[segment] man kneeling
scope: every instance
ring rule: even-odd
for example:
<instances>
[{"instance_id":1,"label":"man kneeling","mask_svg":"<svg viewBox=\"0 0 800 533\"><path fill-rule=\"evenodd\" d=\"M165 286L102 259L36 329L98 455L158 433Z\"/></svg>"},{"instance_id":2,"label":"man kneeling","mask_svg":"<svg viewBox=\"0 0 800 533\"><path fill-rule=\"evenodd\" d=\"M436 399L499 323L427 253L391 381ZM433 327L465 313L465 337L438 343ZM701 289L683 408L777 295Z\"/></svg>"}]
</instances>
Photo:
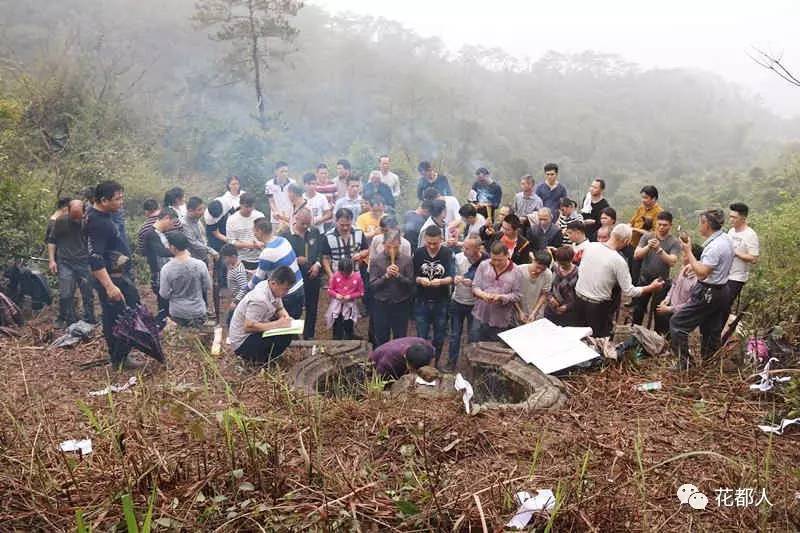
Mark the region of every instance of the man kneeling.
<instances>
[{"instance_id":1,"label":"man kneeling","mask_svg":"<svg viewBox=\"0 0 800 533\"><path fill-rule=\"evenodd\" d=\"M292 339L292 335L280 335L263 338L262 333L291 326L291 318L283 306L282 299L296 282L296 276L290 267L282 266L274 270L268 279L257 284L239 303L234 311L229 330L229 341L236 354L249 361L258 364L265 364L281 355L289 345Z\"/></svg>"},{"instance_id":2,"label":"man kneeling","mask_svg":"<svg viewBox=\"0 0 800 533\"><path fill-rule=\"evenodd\" d=\"M391 386L390 393L394 395L408 393L414 391L420 394L437 397L457 396L457 392L454 387L454 376L440 373L435 367L431 366L435 351L433 345L427 340L417 337L403 337L385 343L373 351L370 355L378 373L383 379L397 379ZM420 377L421 384L416 378Z\"/></svg>"}]
</instances>

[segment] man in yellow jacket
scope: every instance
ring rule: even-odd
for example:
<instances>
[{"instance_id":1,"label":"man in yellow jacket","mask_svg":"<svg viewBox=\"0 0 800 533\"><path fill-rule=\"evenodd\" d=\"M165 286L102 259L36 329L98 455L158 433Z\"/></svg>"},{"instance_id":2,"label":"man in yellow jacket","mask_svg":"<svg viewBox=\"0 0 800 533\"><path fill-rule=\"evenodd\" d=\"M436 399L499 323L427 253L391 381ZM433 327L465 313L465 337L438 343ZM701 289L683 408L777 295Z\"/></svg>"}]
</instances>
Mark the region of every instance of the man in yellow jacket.
<instances>
[{"instance_id":1,"label":"man in yellow jacket","mask_svg":"<svg viewBox=\"0 0 800 533\"><path fill-rule=\"evenodd\" d=\"M656 217L663 209L658 203L658 191L656 187L651 185L647 185L642 188L640 192L642 201L630 221L633 231L631 244L635 249L642 235L646 230L645 229L646 220L649 219L650 225L654 224ZM641 232L636 230L645 230Z\"/></svg>"}]
</instances>

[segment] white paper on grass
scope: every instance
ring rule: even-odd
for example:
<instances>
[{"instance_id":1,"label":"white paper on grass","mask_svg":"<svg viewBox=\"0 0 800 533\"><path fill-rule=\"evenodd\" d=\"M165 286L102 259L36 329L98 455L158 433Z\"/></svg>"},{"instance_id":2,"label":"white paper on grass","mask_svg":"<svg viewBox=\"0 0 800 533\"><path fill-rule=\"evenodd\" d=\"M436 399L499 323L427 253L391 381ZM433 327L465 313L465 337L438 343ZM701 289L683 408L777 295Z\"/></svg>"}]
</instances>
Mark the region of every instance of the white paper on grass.
<instances>
[{"instance_id":1,"label":"white paper on grass","mask_svg":"<svg viewBox=\"0 0 800 533\"><path fill-rule=\"evenodd\" d=\"M530 521L534 512L549 511L555 506L555 496L551 489L543 489L537 491L536 496L531 496L529 492L522 491L515 494L515 499L519 507L513 517L506 525L507 528L520 529L524 529Z\"/></svg>"},{"instance_id":2,"label":"white paper on grass","mask_svg":"<svg viewBox=\"0 0 800 533\"><path fill-rule=\"evenodd\" d=\"M593 331L589 327L564 327L558 326L544 318L533 322L502 332L498 336L516 352L526 363L534 365L547 375L552 373L601 356L580 340L591 335Z\"/></svg>"},{"instance_id":3,"label":"white paper on grass","mask_svg":"<svg viewBox=\"0 0 800 533\"><path fill-rule=\"evenodd\" d=\"M470 413L470 402L474 394L473 388L471 384L459 373L456 376L454 384L455 389L459 391L463 391L462 397L467 415Z\"/></svg>"},{"instance_id":4,"label":"white paper on grass","mask_svg":"<svg viewBox=\"0 0 800 533\"><path fill-rule=\"evenodd\" d=\"M127 390L138 382L136 376L131 376L126 384L118 385L112 384L101 390L95 391L90 391L89 394L91 396L99 396L108 394L114 392L121 392Z\"/></svg>"},{"instance_id":5,"label":"white paper on grass","mask_svg":"<svg viewBox=\"0 0 800 533\"><path fill-rule=\"evenodd\" d=\"M780 425L775 426L765 425L758 425L759 429L766 433L773 433L781 436L785 428L790 425L800 422L800 418L795 418L793 419L783 419Z\"/></svg>"},{"instance_id":6,"label":"white paper on grass","mask_svg":"<svg viewBox=\"0 0 800 533\"><path fill-rule=\"evenodd\" d=\"M774 377L769 374L770 366L773 362L778 362L779 360L773 357L768 360L759 376L761 380L759 384L750 384L750 390L758 390L762 392L766 392L772 389L775 384L790 381L792 377Z\"/></svg>"},{"instance_id":7,"label":"white paper on grass","mask_svg":"<svg viewBox=\"0 0 800 533\"><path fill-rule=\"evenodd\" d=\"M436 386L437 384L437 380L429 381L424 380L424 379L419 376L416 376L415 383L418 384L426 386Z\"/></svg>"},{"instance_id":8,"label":"white paper on grass","mask_svg":"<svg viewBox=\"0 0 800 533\"><path fill-rule=\"evenodd\" d=\"M75 440L77 439L71 439L61 443L59 447L60 450L66 452L72 452L79 451L82 455L86 455L92 453L92 441L89 439Z\"/></svg>"}]
</instances>

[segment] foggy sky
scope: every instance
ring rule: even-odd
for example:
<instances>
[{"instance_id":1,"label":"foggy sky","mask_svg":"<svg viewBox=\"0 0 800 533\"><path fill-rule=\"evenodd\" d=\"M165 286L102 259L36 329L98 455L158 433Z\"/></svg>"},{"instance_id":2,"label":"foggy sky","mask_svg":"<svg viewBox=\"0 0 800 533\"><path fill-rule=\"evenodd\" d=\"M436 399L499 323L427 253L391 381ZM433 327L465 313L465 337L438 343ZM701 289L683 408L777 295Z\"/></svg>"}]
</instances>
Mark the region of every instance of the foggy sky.
<instances>
[{"instance_id":1,"label":"foggy sky","mask_svg":"<svg viewBox=\"0 0 800 533\"><path fill-rule=\"evenodd\" d=\"M696 67L716 73L760 95L765 105L781 115L800 115L800 88L793 87L753 62L746 53L753 44L774 53L782 53L785 65L793 67L794 75L800 75L800 41L796 24L800 21L800 0L675 0L656 2L649 0L562 0L558 2L537 0L495 0L491 2L475 2L460 0L309 0L334 13L349 12L378 16L397 21L425 37L437 36L454 52L466 43L501 48L516 56L537 59L546 51L577 52L588 49L618 54L645 67Z\"/></svg>"}]
</instances>

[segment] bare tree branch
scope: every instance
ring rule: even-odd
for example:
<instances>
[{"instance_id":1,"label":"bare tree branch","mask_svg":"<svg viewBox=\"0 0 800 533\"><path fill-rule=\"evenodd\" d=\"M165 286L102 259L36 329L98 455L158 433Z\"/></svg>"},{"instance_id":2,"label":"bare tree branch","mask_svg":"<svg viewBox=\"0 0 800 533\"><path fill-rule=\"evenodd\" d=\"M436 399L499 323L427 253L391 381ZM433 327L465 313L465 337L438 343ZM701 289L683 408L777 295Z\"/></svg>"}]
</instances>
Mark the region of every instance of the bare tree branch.
<instances>
[{"instance_id":1,"label":"bare tree branch","mask_svg":"<svg viewBox=\"0 0 800 533\"><path fill-rule=\"evenodd\" d=\"M771 54L757 47L753 46L753 52L747 52L748 56L759 65L766 69L774 72L782 79L795 86L800 87L800 81L782 62L782 54Z\"/></svg>"}]
</instances>

